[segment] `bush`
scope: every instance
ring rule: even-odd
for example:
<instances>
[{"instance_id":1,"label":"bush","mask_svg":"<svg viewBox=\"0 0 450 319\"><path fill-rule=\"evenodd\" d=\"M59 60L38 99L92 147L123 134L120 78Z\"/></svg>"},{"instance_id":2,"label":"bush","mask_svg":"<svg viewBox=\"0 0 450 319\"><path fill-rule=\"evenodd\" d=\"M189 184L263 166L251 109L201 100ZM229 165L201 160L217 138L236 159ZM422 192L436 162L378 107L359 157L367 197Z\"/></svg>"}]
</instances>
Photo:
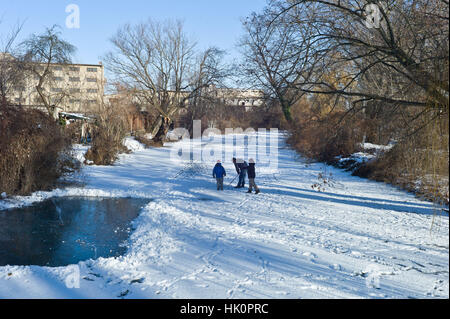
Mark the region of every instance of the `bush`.
<instances>
[{"instance_id":1,"label":"bush","mask_svg":"<svg viewBox=\"0 0 450 319\"><path fill-rule=\"evenodd\" d=\"M346 157L358 151L359 145L363 139L364 133L363 129L364 121L357 115L350 117L344 117L343 111L329 114L321 119L305 116L300 122L298 127L291 129L291 133L288 139L288 144L308 158L333 164L338 156L342 156Z\"/></svg>"},{"instance_id":2,"label":"bush","mask_svg":"<svg viewBox=\"0 0 450 319\"><path fill-rule=\"evenodd\" d=\"M431 201L448 205L449 201L449 151L448 118L435 119L435 120L419 132L399 141L396 146L376 160L366 164L354 173L355 175L393 184L413 192Z\"/></svg>"},{"instance_id":3,"label":"bush","mask_svg":"<svg viewBox=\"0 0 450 319\"><path fill-rule=\"evenodd\" d=\"M13 107L1 106L0 111L0 128L1 132L0 147L0 193L5 192L10 195L26 195L39 190L49 190L55 186L59 178L66 173L70 173L77 169L71 154L71 142L60 125L47 115L40 111L34 110L25 110Z\"/></svg>"},{"instance_id":4,"label":"bush","mask_svg":"<svg viewBox=\"0 0 450 319\"><path fill-rule=\"evenodd\" d=\"M98 114L96 123L93 125L92 140L92 146L86 154L85 156L86 160L91 161L97 165L111 165L117 160L119 153L130 152L123 144L123 141L128 132L127 127L127 121L126 114L122 113L119 108L111 107L105 107L103 111Z\"/></svg>"},{"instance_id":5,"label":"bush","mask_svg":"<svg viewBox=\"0 0 450 319\"><path fill-rule=\"evenodd\" d=\"M293 110L295 124L291 127L288 142L292 147L303 155L311 159L342 167L336 157L348 157L361 150L359 144L365 141L384 145L396 139L397 145L388 151L377 154L377 158L366 163L360 163L352 166L352 160L346 164L351 166L354 175L392 184L413 192L431 201L448 204L449 198L449 133L448 112L430 112L419 117L414 115L423 111L403 109L403 116L408 113L417 120L411 121L406 125L398 119L399 115L394 113L387 107L388 111L378 114L374 114L369 110L347 114L342 111L323 113L313 111L308 103L304 101Z\"/></svg>"}]
</instances>

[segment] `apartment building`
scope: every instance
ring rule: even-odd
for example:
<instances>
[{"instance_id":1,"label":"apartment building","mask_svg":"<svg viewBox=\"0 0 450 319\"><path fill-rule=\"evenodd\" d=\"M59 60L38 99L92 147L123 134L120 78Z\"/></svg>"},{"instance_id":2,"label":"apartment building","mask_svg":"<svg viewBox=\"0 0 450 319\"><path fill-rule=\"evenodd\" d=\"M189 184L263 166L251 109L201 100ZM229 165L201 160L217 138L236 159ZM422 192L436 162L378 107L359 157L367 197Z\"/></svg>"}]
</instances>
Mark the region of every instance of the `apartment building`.
<instances>
[{"instance_id":1,"label":"apartment building","mask_svg":"<svg viewBox=\"0 0 450 319\"><path fill-rule=\"evenodd\" d=\"M104 75L104 66L100 63L98 64L53 64L49 67L51 72L47 77L44 86L45 95L53 106L54 106L61 112L89 113L97 108L103 102L104 88L106 81ZM14 87L12 95L9 99L12 104L27 107L31 107L41 109L45 109L43 102L36 89L39 82L39 76L30 71L26 73L25 79L21 85ZM33 68L42 75L45 68L45 64L35 64Z\"/></svg>"}]
</instances>

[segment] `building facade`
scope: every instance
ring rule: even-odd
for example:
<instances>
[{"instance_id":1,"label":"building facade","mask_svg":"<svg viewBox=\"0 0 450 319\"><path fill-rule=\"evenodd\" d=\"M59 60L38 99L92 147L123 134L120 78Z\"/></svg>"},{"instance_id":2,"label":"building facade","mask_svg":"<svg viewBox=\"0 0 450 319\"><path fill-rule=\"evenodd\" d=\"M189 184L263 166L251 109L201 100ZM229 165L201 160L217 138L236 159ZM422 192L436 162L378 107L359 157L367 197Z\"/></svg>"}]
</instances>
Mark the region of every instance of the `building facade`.
<instances>
[{"instance_id":1,"label":"building facade","mask_svg":"<svg viewBox=\"0 0 450 319\"><path fill-rule=\"evenodd\" d=\"M262 90L243 89L231 88L217 88L212 85L209 89L209 95L216 99L226 106L236 106L245 107L248 111L256 108L264 106L266 102L266 96Z\"/></svg>"},{"instance_id":2,"label":"building facade","mask_svg":"<svg viewBox=\"0 0 450 319\"><path fill-rule=\"evenodd\" d=\"M65 112L83 113L85 114L94 111L103 103L104 89L106 82L104 75L104 66L100 63L98 64L51 64L50 69L50 73L46 77L43 88L48 101L60 111ZM44 104L36 89L40 78L35 72L40 73L44 71L46 65L37 63L32 66L34 71L27 71L22 84L13 88L11 96L8 98L11 104L19 106L36 108L45 110Z\"/></svg>"}]
</instances>

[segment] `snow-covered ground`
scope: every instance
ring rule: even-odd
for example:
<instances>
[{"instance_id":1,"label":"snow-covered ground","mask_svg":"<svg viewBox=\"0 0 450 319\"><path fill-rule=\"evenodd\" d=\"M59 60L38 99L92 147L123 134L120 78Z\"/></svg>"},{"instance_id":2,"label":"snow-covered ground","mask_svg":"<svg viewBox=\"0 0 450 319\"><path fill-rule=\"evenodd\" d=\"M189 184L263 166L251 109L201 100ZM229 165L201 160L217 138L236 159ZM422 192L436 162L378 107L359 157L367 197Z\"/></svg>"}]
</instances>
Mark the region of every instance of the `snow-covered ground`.
<instances>
[{"instance_id":1,"label":"snow-covered ground","mask_svg":"<svg viewBox=\"0 0 450 319\"><path fill-rule=\"evenodd\" d=\"M188 142L179 142L160 149L144 149L131 141L126 142L136 152L122 156L114 167L86 166L78 178L85 185L0 202L0 208L29 204L53 196L134 196L154 199L134 222L135 230L130 237L128 253L124 257L85 261L73 266L57 268L0 266L0 298L313 298L449 298L449 218L430 203L418 200L413 195L384 184L354 177L349 173L317 163L308 164L293 151L285 148L282 136L279 144L278 171L259 166L257 182L263 191L259 196L229 187L223 192L217 192L211 175L214 162L192 165L169 159L173 149ZM235 175L233 165L227 161L225 167L229 173L224 184L229 185ZM318 193L311 185L323 182L318 175L329 177Z\"/></svg>"}]
</instances>

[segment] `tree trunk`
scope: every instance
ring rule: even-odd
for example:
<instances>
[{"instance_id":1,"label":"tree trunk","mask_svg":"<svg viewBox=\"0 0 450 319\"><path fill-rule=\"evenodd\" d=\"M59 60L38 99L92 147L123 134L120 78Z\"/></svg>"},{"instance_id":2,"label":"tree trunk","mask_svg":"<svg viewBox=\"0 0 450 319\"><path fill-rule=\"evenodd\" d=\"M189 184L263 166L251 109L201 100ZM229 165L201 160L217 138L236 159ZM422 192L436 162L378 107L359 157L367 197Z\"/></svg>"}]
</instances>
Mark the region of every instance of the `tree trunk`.
<instances>
[{"instance_id":1,"label":"tree trunk","mask_svg":"<svg viewBox=\"0 0 450 319\"><path fill-rule=\"evenodd\" d=\"M281 106L285 119L288 123L289 124L293 124L293 120L291 110L291 105L286 101L282 98L280 98L280 102Z\"/></svg>"},{"instance_id":2,"label":"tree trunk","mask_svg":"<svg viewBox=\"0 0 450 319\"><path fill-rule=\"evenodd\" d=\"M6 97L7 96L2 94L0 102L0 106L6 106L8 103Z\"/></svg>"},{"instance_id":3,"label":"tree trunk","mask_svg":"<svg viewBox=\"0 0 450 319\"><path fill-rule=\"evenodd\" d=\"M160 116L155 122L153 125L152 133L153 139L154 142L158 144L163 144L166 140L167 133L169 132L172 121L172 120L168 118L164 118Z\"/></svg>"}]
</instances>

